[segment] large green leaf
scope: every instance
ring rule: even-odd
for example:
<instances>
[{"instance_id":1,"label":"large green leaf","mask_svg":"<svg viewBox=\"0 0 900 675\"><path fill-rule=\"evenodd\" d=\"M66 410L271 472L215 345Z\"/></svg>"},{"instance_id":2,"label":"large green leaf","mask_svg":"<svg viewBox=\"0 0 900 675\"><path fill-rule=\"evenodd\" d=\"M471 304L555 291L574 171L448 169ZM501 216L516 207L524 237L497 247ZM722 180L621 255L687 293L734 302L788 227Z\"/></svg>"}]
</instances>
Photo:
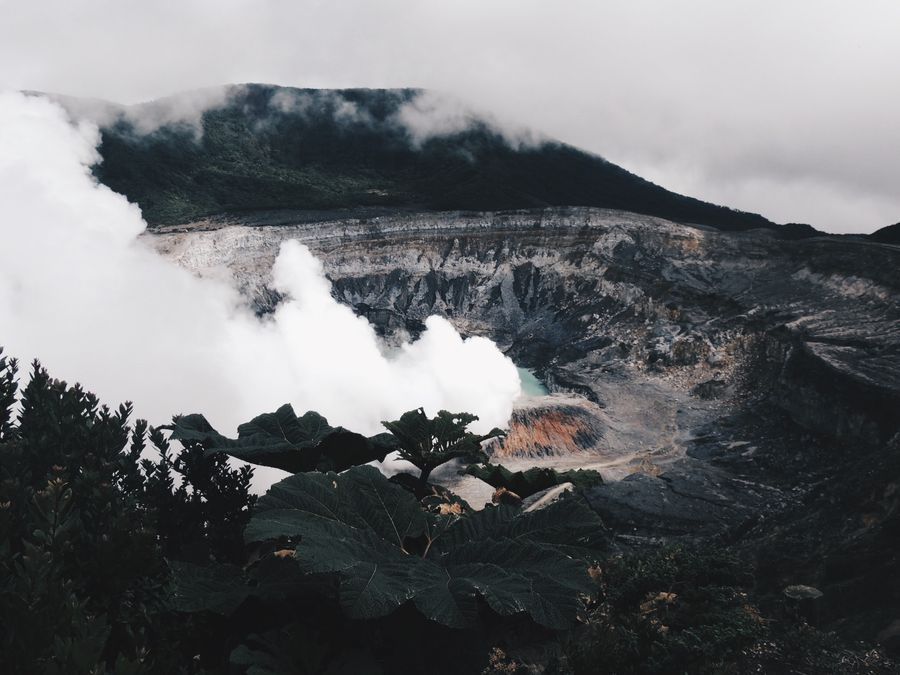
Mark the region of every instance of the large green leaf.
<instances>
[{"instance_id":1,"label":"large green leaf","mask_svg":"<svg viewBox=\"0 0 900 675\"><path fill-rule=\"evenodd\" d=\"M232 614L249 596L249 589L246 585L243 571L237 566L224 564L205 566L184 562L170 561L169 566L172 572L173 586L171 600L173 609L184 612L192 612L209 611L224 615Z\"/></svg>"},{"instance_id":2,"label":"large green leaf","mask_svg":"<svg viewBox=\"0 0 900 675\"><path fill-rule=\"evenodd\" d=\"M466 473L475 477L496 488L505 488L524 498L551 487L568 482L577 487L589 487L603 482L601 475L597 471L580 469L561 472L548 468L535 467L524 471L513 472L500 465L487 464L483 466L474 465L467 467Z\"/></svg>"},{"instance_id":3,"label":"large green leaf","mask_svg":"<svg viewBox=\"0 0 900 675\"><path fill-rule=\"evenodd\" d=\"M585 562L568 556L553 546L535 544L524 540L499 539L467 543L447 554L443 563L450 576L467 578L473 590L477 591L498 614L507 615L525 612L538 623L553 628L564 628L570 625L582 607L582 596L591 593L593 586L587 575Z\"/></svg>"},{"instance_id":4,"label":"large green leaf","mask_svg":"<svg viewBox=\"0 0 900 675\"><path fill-rule=\"evenodd\" d=\"M325 418L312 410L298 417L289 403L272 413L263 414L238 427L238 439L230 439L219 434L202 415L195 414L176 417L169 427L173 438L186 443L199 442L210 452L223 452L250 463L277 468L294 473L312 471L339 471L375 460L382 461L388 453L396 449L396 443L389 434L381 434L368 438L340 427L331 427Z\"/></svg>"},{"instance_id":5,"label":"large green leaf","mask_svg":"<svg viewBox=\"0 0 900 675\"><path fill-rule=\"evenodd\" d=\"M401 549L404 541L422 535L426 527L426 515L413 495L385 478L376 468L361 465L338 475L334 472L299 474L289 477L272 486L257 502L252 519L244 533L247 543L282 537L310 536L314 538L331 536L351 538L370 533Z\"/></svg>"},{"instance_id":6,"label":"large green leaf","mask_svg":"<svg viewBox=\"0 0 900 675\"><path fill-rule=\"evenodd\" d=\"M271 601L279 601L289 598L299 600L313 596L319 597L330 594L329 580L305 573L289 558L281 558L271 555L263 558L247 569L228 564L199 565L180 561L168 561L172 576L171 607L177 611L193 613L200 612L210 612L227 616L232 614L250 597Z\"/></svg>"},{"instance_id":7,"label":"large green leaf","mask_svg":"<svg viewBox=\"0 0 900 675\"><path fill-rule=\"evenodd\" d=\"M501 615L525 613L542 625L560 629L574 622L585 595L592 591L585 557L571 555L570 546L596 545L603 530L598 517L578 501L565 499L536 513L523 514L514 509L494 508L462 517L427 514L412 494L389 481L373 467L355 467L341 474L296 474L276 484L258 502L244 536L249 543L278 538L295 544L295 563L306 573L338 575L340 603L349 617L363 619L384 616L409 600L429 619L458 628L477 622L479 597Z\"/></svg>"},{"instance_id":8,"label":"large green leaf","mask_svg":"<svg viewBox=\"0 0 900 675\"><path fill-rule=\"evenodd\" d=\"M480 435L467 431L467 426L479 418L469 413L451 413L442 409L434 418L428 418L423 409L421 408L403 414L399 420L389 422L385 421L382 425L396 438L401 458L410 462L426 472L454 458L464 458L468 461L486 461L486 457L481 448L481 443L486 440L500 436L505 433L499 429L492 429L488 434Z\"/></svg>"},{"instance_id":9,"label":"large green leaf","mask_svg":"<svg viewBox=\"0 0 900 675\"><path fill-rule=\"evenodd\" d=\"M450 551L467 543L476 543L495 540L500 538L523 542L560 547L572 555L590 558L608 542L607 531L598 515L588 507L582 497L573 495L561 499L539 510L523 512L516 507L503 505L474 512L457 522L437 543L439 550Z\"/></svg>"},{"instance_id":10,"label":"large green leaf","mask_svg":"<svg viewBox=\"0 0 900 675\"><path fill-rule=\"evenodd\" d=\"M276 484L259 500L244 537L249 542L281 538L301 538L295 560L308 573L340 573L342 577L340 592L342 605L350 616L364 618L385 615L411 597L410 556L403 547L406 543L421 536L427 530L426 515L413 495L389 481L373 467L357 467L342 474L328 473L297 474Z\"/></svg>"},{"instance_id":11,"label":"large green leaf","mask_svg":"<svg viewBox=\"0 0 900 675\"><path fill-rule=\"evenodd\" d=\"M331 675L380 675L383 671L372 654L345 639L336 646L329 637L320 633L301 623L293 623L261 634L249 634L243 643L231 651L228 664L233 668L229 673L251 675L294 675L318 673L327 673Z\"/></svg>"}]
</instances>

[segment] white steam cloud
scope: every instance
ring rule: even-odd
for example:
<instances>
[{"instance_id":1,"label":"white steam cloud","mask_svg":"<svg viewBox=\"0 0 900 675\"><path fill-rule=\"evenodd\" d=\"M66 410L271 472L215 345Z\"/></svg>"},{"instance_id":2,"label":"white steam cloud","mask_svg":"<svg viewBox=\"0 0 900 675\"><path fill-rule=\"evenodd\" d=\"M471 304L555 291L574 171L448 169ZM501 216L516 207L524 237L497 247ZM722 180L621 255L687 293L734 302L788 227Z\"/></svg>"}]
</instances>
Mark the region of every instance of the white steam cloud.
<instances>
[{"instance_id":1,"label":"white steam cloud","mask_svg":"<svg viewBox=\"0 0 900 675\"><path fill-rule=\"evenodd\" d=\"M389 353L368 322L334 300L320 263L299 242L284 243L274 269L275 287L289 298L270 318L258 319L233 287L223 281L199 278L158 255L137 237L146 228L138 207L94 180L89 169L97 160L98 127L85 122L72 124L61 107L45 98L0 92L0 342L12 356L41 359L55 376L82 383L109 404L133 400L138 414L159 425L176 413L201 412L223 433L232 433L238 423L290 401L298 412L314 408L335 424L368 434L381 430L379 422L421 405L431 414L442 408L478 414L480 429L506 425L521 385L515 367L490 340L481 338L462 339L445 319L431 317L421 338ZM281 472L257 470L257 488L271 482Z\"/></svg>"}]
</instances>

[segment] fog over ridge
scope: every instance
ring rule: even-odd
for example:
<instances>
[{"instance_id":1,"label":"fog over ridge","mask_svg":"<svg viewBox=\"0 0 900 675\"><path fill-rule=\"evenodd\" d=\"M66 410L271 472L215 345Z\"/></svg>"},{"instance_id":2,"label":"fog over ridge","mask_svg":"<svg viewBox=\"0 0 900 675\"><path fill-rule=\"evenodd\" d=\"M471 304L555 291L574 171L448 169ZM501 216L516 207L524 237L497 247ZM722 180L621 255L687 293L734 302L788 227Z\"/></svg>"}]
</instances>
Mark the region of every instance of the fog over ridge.
<instances>
[{"instance_id":1,"label":"fog over ridge","mask_svg":"<svg viewBox=\"0 0 900 675\"><path fill-rule=\"evenodd\" d=\"M445 92L423 89L392 89L384 92L404 98L396 102L396 109L384 119L375 119L370 111L347 98L358 90L325 88L305 89L257 83L238 83L178 92L157 99L127 105L110 101L69 96L51 92L24 92L49 98L63 107L73 120L94 124L102 128L111 128L124 124L134 136L152 135L164 127L189 130L195 141L201 141L204 130L203 115L238 103L254 90L272 90L267 103L268 110L276 114L297 116L302 119L314 114L329 116L337 126L354 125L405 132L413 149L433 138L458 134L479 125L498 135L513 149L538 146L552 139L509 118L502 118ZM267 119L264 114L257 124L267 124Z\"/></svg>"},{"instance_id":2,"label":"fog over ridge","mask_svg":"<svg viewBox=\"0 0 900 675\"><path fill-rule=\"evenodd\" d=\"M829 232L869 232L900 219L900 124L900 89L895 85L899 50L900 2L875 0L866 3L684 0L538 2L534 0L457 1L397 0L265 4L192 0L171 4L97 1L24 3L0 1L0 87L50 91L131 103L229 82L261 82L300 87L415 87L439 91L603 157L674 192L766 216L776 222L805 222Z\"/></svg>"}]
</instances>

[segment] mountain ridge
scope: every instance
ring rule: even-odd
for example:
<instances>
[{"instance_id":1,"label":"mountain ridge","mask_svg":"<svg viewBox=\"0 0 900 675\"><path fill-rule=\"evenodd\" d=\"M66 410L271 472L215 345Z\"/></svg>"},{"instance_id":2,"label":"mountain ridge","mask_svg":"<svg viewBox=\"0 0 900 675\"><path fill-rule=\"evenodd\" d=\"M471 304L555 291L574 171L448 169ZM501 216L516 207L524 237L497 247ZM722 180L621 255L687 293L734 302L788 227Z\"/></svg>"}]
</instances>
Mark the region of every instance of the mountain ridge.
<instances>
[{"instance_id":1,"label":"mountain ridge","mask_svg":"<svg viewBox=\"0 0 900 675\"><path fill-rule=\"evenodd\" d=\"M558 141L511 138L494 120L456 109L449 113L427 100L428 91L416 89L299 89L258 84L225 86L219 99L215 89L195 91L102 112L100 162L94 169L97 179L140 205L150 226L177 224L215 215L280 209L321 210L372 208L394 211L502 210L568 206L589 206L627 211L725 230L771 229L784 238L815 236L818 232L777 225L760 215L731 209L671 192L597 156ZM79 99L58 98L71 111L79 108ZM102 104L94 101L86 114L97 116ZM180 107L188 112L184 120L174 114Z\"/></svg>"},{"instance_id":2,"label":"mountain ridge","mask_svg":"<svg viewBox=\"0 0 900 675\"><path fill-rule=\"evenodd\" d=\"M895 244L900 245L900 222L883 227L867 236L874 241L881 243Z\"/></svg>"}]
</instances>

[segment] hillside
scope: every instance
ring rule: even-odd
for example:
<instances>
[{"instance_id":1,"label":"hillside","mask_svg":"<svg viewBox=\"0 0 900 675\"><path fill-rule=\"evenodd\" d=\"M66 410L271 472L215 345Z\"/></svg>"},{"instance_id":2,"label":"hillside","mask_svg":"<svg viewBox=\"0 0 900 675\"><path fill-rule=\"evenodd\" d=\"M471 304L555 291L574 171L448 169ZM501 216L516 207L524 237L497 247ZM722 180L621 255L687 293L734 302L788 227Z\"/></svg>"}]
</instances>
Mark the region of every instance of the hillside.
<instances>
[{"instance_id":1,"label":"hillside","mask_svg":"<svg viewBox=\"0 0 900 675\"><path fill-rule=\"evenodd\" d=\"M900 244L900 223L896 223L882 228L870 234L868 238L881 243Z\"/></svg>"},{"instance_id":2,"label":"hillside","mask_svg":"<svg viewBox=\"0 0 900 675\"><path fill-rule=\"evenodd\" d=\"M161 106L178 109L180 97L119 109L121 114L103 128L97 177L108 186L140 204L150 225L181 223L212 214L273 209L325 210L370 207L392 211L449 210L498 210L555 206L594 206L628 211L731 230L776 226L759 215L737 211L670 192L598 157L559 142L510 143L491 122L475 119L466 127L455 126L423 138L402 121L402 109L415 103L419 90L301 90L262 85L244 85L229 88L223 102L202 112L202 134L189 125L169 122L145 134L133 121Z\"/></svg>"}]
</instances>

